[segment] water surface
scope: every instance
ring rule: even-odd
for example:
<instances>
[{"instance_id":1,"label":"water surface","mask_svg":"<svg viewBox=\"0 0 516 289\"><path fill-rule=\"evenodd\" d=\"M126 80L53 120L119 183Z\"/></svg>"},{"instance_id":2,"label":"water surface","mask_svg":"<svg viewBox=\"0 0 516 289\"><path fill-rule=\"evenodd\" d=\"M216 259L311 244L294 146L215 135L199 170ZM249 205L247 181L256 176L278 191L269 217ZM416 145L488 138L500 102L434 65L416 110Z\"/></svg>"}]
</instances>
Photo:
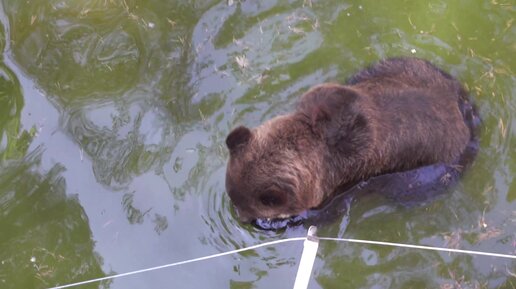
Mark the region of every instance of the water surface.
<instances>
[{"instance_id":1,"label":"water surface","mask_svg":"<svg viewBox=\"0 0 516 289\"><path fill-rule=\"evenodd\" d=\"M0 288L44 288L188 259L282 238L305 235L306 228L300 227L278 232L263 232L237 222L224 188L225 166L228 156L224 141L231 128L241 124L253 126L291 109L299 95L312 85L327 81L342 81L371 62L390 56L414 56L426 58L464 82L482 114L481 150L475 163L452 193L416 207L402 207L377 193L354 200L348 213L318 229L321 236L356 238L516 254L516 149L516 104L514 3L507 1L233 1L133 1L63 0L35 1L3 0L0 18L0 182ZM516 262L504 259L322 241L309 288L516 288ZM302 248L302 242L285 244L217 259L89 285L78 288L292 288Z\"/></svg>"}]
</instances>

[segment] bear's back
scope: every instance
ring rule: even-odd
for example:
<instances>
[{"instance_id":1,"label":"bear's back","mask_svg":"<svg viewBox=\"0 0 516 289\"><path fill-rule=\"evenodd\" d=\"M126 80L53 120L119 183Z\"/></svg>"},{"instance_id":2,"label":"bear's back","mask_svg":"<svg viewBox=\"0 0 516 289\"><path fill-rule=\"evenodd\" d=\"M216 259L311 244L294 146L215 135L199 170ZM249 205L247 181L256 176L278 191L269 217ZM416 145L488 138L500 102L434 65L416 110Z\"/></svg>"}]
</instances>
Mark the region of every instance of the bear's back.
<instances>
[{"instance_id":1,"label":"bear's back","mask_svg":"<svg viewBox=\"0 0 516 289\"><path fill-rule=\"evenodd\" d=\"M370 119L378 147L376 160L393 171L410 169L423 165L442 162L449 163L456 161L471 137L471 133L464 121L464 117L460 109L460 102L467 100L467 94L459 82L427 61L415 58L395 58L382 61L366 69L359 72L349 79L348 84L361 93L365 97L361 102L364 107L376 107L365 111L370 111Z\"/></svg>"},{"instance_id":2,"label":"bear's back","mask_svg":"<svg viewBox=\"0 0 516 289\"><path fill-rule=\"evenodd\" d=\"M449 89L453 87L456 89L462 89L460 83L447 73L441 70L426 60L415 58L391 58L379 62L357 73L348 79L347 84L353 86L369 83L381 83L386 86L393 85L405 87L422 88L440 88Z\"/></svg>"}]
</instances>

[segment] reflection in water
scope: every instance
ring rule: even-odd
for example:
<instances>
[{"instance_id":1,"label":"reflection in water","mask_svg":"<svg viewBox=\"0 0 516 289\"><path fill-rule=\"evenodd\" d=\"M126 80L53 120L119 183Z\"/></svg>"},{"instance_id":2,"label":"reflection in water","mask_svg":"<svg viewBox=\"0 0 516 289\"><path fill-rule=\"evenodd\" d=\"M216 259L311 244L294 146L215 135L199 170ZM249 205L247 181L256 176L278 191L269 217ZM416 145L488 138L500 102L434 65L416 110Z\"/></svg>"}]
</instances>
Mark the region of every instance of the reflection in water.
<instances>
[{"instance_id":1,"label":"reflection in water","mask_svg":"<svg viewBox=\"0 0 516 289\"><path fill-rule=\"evenodd\" d=\"M42 150L38 149L19 160L3 162L0 167L0 209L2 216L0 223L0 282L2 288L41 288L53 286L60 283L64 280L76 281L103 276L102 265L102 257L93 252L94 246L87 218L76 197L67 196L65 192L66 185L64 178L60 176L64 168L56 164L49 172L41 174L38 169Z\"/></svg>"},{"instance_id":2,"label":"reflection in water","mask_svg":"<svg viewBox=\"0 0 516 289\"><path fill-rule=\"evenodd\" d=\"M79 203L77 197L66 196L66 181L61 175L65 168L56 163L48 172L41 172L40 165L43 150L40 146L29 153L29 147L33 139L37 134L37 129L33 127L27 131L22 129L21 116L24 100L20 84L15 74L2 62L0 66L0 230L0 284L1 288L43 288L53 286L65 280L79 280L105 275L101 269L102 257L93 252L94 246L87 217ZM106 286L111 282L103 282Z\"/></svg>"},{"instance_id":3,"label":"reflection in water","mask_svg":"<svg viewBox=\"0 0 516 289\"><path fill-rule=\"evenodd\" d=\"M20 117L24 102L19 83L13 72L4 64L0 62L0 161L4 161L8 159L21 159L27 152L27 150L36 132L35 128L28 131L24 130L20 131L21 126Z\"/></svg>"},{"instance_id":4,"label":"reflection in water","mask_svg":"<svg viewBox=\"0 0 516 289\"><path fill-rule=\"evenodd\" d=\"M134 195L132 194L124 194L123 198L122 199L122 204L127 215L128 219L131 224L139 223L143 223L144 218L145 214L149 211L143 212L133 206L133 199Z\"/></svg>"},{"instance_id":5,"label":"reflection in water","mask_svg":"<svg viewBox=\"0 0 516 289\"><path fill-rule=\"evenodd\" d=\"M19 64L30 74L35 76L38 83L62 111L64 125L70 135L93 161L93 168L98 181L115 189L127 186L132 177L153 169L161 170L184 131L185 126L211 116L220 105L220 101L213 96L193 105L189 98L192 89L189 79L188 63L192 61L189 47L184 46L197 14L197 6L181 6L182 11L168 9L167 4L163 3L163 10L157 9L160 13L167 11L172 15L157 15L155 11L129 1L112 2L78 1L72 5L66 5L59 1L50 1L35 3L13 2L6 5L7 14L16 13L16 20L11 28L14 53Z\"/></svg>"}]
</instances>

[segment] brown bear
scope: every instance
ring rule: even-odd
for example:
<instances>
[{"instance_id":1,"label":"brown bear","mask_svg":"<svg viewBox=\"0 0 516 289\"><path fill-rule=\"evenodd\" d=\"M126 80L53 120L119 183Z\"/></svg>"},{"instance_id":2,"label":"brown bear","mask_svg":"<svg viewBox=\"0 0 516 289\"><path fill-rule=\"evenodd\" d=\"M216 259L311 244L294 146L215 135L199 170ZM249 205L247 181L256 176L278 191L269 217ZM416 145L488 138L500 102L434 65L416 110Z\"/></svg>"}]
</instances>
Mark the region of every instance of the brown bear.
<instances>
[{"instance_id":1,"label":"brown bear","mask_svg":"<svg viewBox=\"0 0 516 289\"><path fill-rule=\"evenodd\" d=\"M316 208L336 193L361 181L379 175L405 171L437 163L454 164L473 137L473 128L468 124L467 117L472 118L468 95L459 82L427 61L415 58L394 58L381 61L351 77L345 85L326 83L313 87L301 97L296 110L289 114L276 117L253 129L242 126L236 128L227 136L226 143L230 153L226 176L226 189L241 221L248 222L257 219L274 219L291 217L309 209Z\"/></svg>"}]
</instances>

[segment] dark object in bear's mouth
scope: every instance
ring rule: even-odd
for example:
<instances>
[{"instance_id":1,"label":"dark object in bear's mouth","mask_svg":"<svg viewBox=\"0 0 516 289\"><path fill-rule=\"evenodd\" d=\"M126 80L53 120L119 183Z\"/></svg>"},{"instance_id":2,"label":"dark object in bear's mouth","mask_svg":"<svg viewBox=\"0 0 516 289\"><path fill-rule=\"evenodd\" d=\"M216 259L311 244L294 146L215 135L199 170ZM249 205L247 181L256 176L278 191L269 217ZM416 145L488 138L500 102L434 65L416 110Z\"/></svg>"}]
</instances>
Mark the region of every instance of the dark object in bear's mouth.
<instances>
[{"instance_id":1,"label":"dark object in bear's mouth","mask_svg":"<svg viewBox=\"0 0 516 289\"><path fill-rule=\"evenodd\" d=\"M253 220L256 226L266 229L298 224L312 215L327 211L316 210L340 193L360 182L367 181L370 189L376 187L378 192L399 200L409 200L426 192L432 193L435 188L444 188L456 182L463 170L474 158L478 144L476 133L479 120L476 110L463 86L455 79L427 61L415 58L395 58L381 61L359 72L350 78L345 85L326 83L314 87L302 96L296 110L292 113L276 117L255 128L237 127L228 136L226 141L230 154L226 175L226 190L240 218L244 222ZM466 151L475 151L467 157L462 156ZM285 216L298 216L292 218L280 219ZM376 185L385 182L389 185Z\"/></svg>"},{"instance_id":2,"label":"dark object in bear's mouth","mask_svg":"<svg viewBox=\"0 0 516 289\"><path fill-rule=\"evenodd\" d=\"M266 230L270 230L274 231L284 229L288 227L292 227L300 225L306 220L306 212L301 213L303 214L282 219L281 218L275 219L265 219L259 218L252 221L251 220L251 224L255 227L259 229Z\"/></svg>"},{"instance_id":3,"label":"dark object in bear's mouth","mask_svg":"<svg viewBox=\"0 0 516 289\"><path fill-rule=\"evenodd\" d=\"M360 191L366 183L365 181L347 190L345 194L340 194L336 196L323 205L322 205L320 209L312 209L304 211L298 215L286 218L264 219L259 218L251 221L251 225L259 229L265 230L276 231L285 229L288 227L295 227L301 225L308 225L315 224L320 225L332 222L348 213L351 204L354 198L356 192Z\"/></svg>"}]
</instances>

